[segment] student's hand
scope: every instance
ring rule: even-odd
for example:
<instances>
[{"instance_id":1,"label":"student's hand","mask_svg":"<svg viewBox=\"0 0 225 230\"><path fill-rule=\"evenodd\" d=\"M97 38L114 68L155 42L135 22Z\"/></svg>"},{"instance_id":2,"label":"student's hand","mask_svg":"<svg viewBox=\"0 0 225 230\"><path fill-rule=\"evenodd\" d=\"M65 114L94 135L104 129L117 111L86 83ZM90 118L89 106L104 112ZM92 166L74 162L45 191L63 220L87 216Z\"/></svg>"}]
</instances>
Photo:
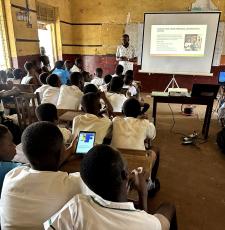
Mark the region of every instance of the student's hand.
<instances>
[{"instance_id":1,"label":"student's hand","mask_svg":"<svg viewBox=\"0 0 225 230\"><path fill-rule=\"evenodd\" d=\"M123 56L119 58L121 59L119 60L124 61L128 61L128 58L124 56Z\"/></svg>"},{"instance_id":2,"label":"student's hand","mask_svg":"<svg viewBox=\"0 0 225 230\"><path fill-rule=\"evenodd\" d=\"M71 152L71 156L74 152L75 153L76 146L77 144L78 138L79 137L75 136L70 145L67 149L68 150Z\"/></svg>"}]
</instances>

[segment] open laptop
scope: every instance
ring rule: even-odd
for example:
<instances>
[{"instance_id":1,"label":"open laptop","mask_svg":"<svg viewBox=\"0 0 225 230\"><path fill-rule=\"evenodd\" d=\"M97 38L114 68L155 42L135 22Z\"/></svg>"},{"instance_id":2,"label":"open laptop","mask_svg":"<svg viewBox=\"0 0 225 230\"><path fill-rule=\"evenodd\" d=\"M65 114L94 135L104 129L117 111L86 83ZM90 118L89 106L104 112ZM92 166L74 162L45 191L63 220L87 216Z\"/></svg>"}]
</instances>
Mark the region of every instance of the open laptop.
<instances>
[{"instance_id":1,"label":"open laptop","mask_svg":"<svg viewBox=\"0 0 225 230\"><path fill-rule=\"evenodd\" d=\"M197 97L208 96L212 97L216 99L220 85L208 84L193 84L191 96L193 97Z\"/></svg>"}]
</instances>

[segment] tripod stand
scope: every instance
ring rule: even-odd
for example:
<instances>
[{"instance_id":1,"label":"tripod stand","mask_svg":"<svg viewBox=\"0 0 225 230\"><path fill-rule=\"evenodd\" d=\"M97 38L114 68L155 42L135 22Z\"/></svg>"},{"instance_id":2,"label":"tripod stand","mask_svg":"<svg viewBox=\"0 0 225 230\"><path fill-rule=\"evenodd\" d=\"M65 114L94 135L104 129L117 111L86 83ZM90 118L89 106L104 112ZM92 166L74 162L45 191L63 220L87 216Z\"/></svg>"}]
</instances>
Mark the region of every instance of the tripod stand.
<instances>
[{"instance_id":1,"label":"tripod stand","mask_svg":"<svg viewBox=\"0 0 225 230\"><path fill-rule=\"evenodd\" d=\"M174 87L175 89L175 85L178 89L179 87L179 86L175 78L175 75L173 75L173 76L169 83L164 91L165 93L169 88L171 85L173 89Z\"/></svg>"}]
</instances>

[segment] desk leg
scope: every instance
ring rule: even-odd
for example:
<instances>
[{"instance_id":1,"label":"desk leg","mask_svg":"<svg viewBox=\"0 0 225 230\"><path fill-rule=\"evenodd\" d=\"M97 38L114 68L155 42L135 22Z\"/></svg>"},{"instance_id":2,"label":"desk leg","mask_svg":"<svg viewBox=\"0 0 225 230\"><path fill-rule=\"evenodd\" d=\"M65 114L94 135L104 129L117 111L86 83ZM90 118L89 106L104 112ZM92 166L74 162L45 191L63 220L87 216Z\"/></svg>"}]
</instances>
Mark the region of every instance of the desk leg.
<instances>
[{"instance_id":1,"label":"desk leg","mask_svg":"<svg viewBox=\"0 0 225 230\"><path fill-rule=\"evenodd\" d=\"M157 105L157 101L154 96L153 103L153 110L152 115L154 123L155 127L156 125L156 119Z\"/></svg>"},{"instance_id":2,"label":"desk leg","mask_svg":"<svg viewBox=\"0 0 225 230\"><path fill-rule=\"evenodd\" d=\"M208 134L210 125L212 112L213 106L213 102L209 104L208 103L205 115L204 123L202 131L202 135L203 134L205 139L209 138L208 137Z\"/></svg>"},{"instance_id":3,"label":"desk leg","mask_svg":"<svg viewBox=\"0 0 225 230\"><path fill-rule=\"evenodd\" d=\"M209 109L209 105L207 105L205 113L204 121L202 129L202 135L205 135L206 130L206 126L208 117Z\"/></svg>"}]
</instances>

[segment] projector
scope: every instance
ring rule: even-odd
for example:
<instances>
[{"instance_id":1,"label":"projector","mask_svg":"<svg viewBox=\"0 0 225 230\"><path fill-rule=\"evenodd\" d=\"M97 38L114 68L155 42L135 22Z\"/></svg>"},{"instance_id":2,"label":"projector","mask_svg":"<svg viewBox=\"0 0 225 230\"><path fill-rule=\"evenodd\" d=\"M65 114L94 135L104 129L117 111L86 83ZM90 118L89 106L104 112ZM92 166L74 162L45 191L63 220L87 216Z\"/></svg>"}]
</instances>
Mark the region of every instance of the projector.
<instances>
[{"instance_id":1,"label":"projector","mask_svg":"<svg viewBox=\"0 0 225 230\"><path fill-rule=\"evenodd\" d=\"M188 91L186 88L169 88L168 90L169 96L189 96Z\"/></svg>"}]
</instances>

